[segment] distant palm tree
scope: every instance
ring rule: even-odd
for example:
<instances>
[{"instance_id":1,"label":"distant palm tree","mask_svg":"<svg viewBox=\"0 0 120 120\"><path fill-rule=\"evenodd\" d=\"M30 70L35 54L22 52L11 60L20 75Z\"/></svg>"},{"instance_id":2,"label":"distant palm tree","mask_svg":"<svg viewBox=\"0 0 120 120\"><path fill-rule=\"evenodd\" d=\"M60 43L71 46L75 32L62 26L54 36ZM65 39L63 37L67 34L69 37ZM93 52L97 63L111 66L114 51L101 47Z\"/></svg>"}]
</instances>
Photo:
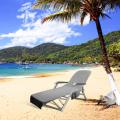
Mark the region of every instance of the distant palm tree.
<instances>
[{"instance_id":1,"label":"distant palm tree","mask_svg":"<svg viewBox=\"0 0 120 120\"><path fill-rule=\"evenodd\" d=\"M79 17L81 24L83 24L85 18L88 14L90 17L90 21L94 21L96 23L97 33L98 31L99 40L101 47L103 55L103 60L105 69L109 77L110 82L111 80L112 92L113 90L117 99L116 102L118 104L120 104L120 95L115 84L114 79L112 73L112 69L111 71L110 64L108 58L105 41L103 35L99 18L102 17L102 18L106 17L110 17L105 13L106 8L107 8L111 5L111 8L113 4L111 4L112 3L111 1L113 0L37 0L36 4L33 5L34 8L45 9L47 9L52 8L55 13L44 18L43 17L42 23L49 21L56 20L64 22L69 22L74 18ZM116 1L116 3L114 3L115 6L117 3L117 0Z\"/></svg>"}]
</instances>

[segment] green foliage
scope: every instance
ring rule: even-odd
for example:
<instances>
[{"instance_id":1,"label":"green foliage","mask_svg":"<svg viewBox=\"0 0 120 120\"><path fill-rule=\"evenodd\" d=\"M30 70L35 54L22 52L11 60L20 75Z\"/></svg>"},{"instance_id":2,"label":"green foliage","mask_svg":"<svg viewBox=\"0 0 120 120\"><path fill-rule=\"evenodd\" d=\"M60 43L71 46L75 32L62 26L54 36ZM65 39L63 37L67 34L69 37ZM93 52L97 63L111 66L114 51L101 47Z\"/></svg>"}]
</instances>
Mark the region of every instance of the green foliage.
<instances>
[{"instance_id":1,"label":"green foliage","mask_svg":"<svg viewBox=\"0 0 120 120\"><path fill-rule=\"evenodd\" d=\"M67 61L68 63L68 61L81 63L88 62L86 63L97 62L101 62L102 60L102 55L100 46L99 41L98 39L94 39L94 40L89 41L86 43L76 46L72 46L63 50L59 51L55 53L49 54L48 57L50 59L53 61L62 62ZM115 43L117 44L120 38L120 31L118 31L110 33L105 36L104 37L106 41L107 49L111 44L115 44ZM117 49L120 51L120 48Z\"/></svg>"},{"instance_id":2,"label":"green foliage","mask_svg":"<svg viewBox=\"0 0 120 120\"><path fill-rule=\"evenodd\" d=\"M112 56L116 55L120 55L120 39L118 42L110 45L109 48L109 54L114 55Z\"/></svg>"},{"instance_id":3,"label":"green foliage","mask_svg":"<svg viewBox=\"0 0 120 120\"><path fill-rule=\"evenodd\" d=\"M14 58L18 58L18 59L22 57L22 54L25 49L27 52L28 48L24 47L16 46L18 47L12 47L0 50L0 61L1 59Z\"/></svg>"},{"instance_id":4,"label":"green foliage","mask_svg":"<svg viewBox=\"0 0 120 120\"><path fill-rule=\"evenodd\" d=\"M17 61L39 61L39 57L45 55L55 52L60 51L58 50L63 50L63 49L68 47L65 46L52 43L44 43L46 44L42 44L33 48L20 47L20 46L8 48L1 50L0 51L0 61L5 61L9 58L13 58Z\"/></svg>"},{"instance_id":5,"label":"green foliage","mask_svg":"<svg viewBox=\"0 0 120 120\"><path fill-rule=\"evenodd\" d=\"M108 49L109 51L109 55L111 63L111 65L117 67L115 66L120 66L120 39L118 42L110 45Z\"/></svg>"},{"instance_id":6,"label":"green foliage","mask_svg":"<svg viewBox=\"0 0 120 120\"><path fill-rule=\"evenodd\" d=\"M31 49L30 49L29 53L32 55L36 54L39 55L46 55L51 53L56 52L65 48L66 48L66 46L53 43L45 43L40 45L39 45Z\"/></svg>"}]
</instances>

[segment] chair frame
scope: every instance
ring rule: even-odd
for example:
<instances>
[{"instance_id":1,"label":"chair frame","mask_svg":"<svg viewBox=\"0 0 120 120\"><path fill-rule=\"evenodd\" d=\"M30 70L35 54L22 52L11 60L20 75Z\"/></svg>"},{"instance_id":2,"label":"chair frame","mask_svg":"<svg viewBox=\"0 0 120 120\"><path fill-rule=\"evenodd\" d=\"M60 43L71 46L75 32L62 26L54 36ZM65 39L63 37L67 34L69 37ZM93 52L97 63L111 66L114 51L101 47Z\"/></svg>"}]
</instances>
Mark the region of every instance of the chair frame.
<instances>
[{"instance_id":1,"label":"chair frame","mask_svg":"<svg viewBox=\"0 0 120 120\"><path fill-rule=\"evenodd\" d=\"M71 95L62 97L58 99L62 106L61 108L54 100L52 101L55 106L61 111L63 111L71 97L72 94L71 92ZM83 95L85 101L86 99L87 101L87 98L85 94L84 87L82 86L82 90L80 91L80 95L78 96ZM59 84L65 84L69 82L62 81L58 81L57 83L56 81L54 88L57 88ZM81 85L85 85L85 83L76 83L76 85ZM62 100L64 100L64 104L63 101Z\"/></svg>"},{"instance_id":2,"label":"chair frame","mask_svg":"<svg viewBox=\"0 0 120 120\"><path fill-rule=\"evenodd\" d=\"M41 92L33 94L30 97L30 102L32 103L41 109L42 107L43 106L44 106L55 109L61 111L63 111L69 100L70 99L82 99L78 97L81 95L83 96L83 101L85 98L85 100L87 99L85 93L84 89L84 85L85 85L88 78L90 74L90 72L91 71L87 70L80 71L82 70L78 71L72 76L72 77L69 82L61 81L56 82L54 88L55 89L50 89L50 91L48 90ZM63 84L64 84L67 83L66 85L62 87L58 87L58 85ZM49 105L49 103L52 103L54 106ZM48 94L52 95L51 98ZM61 89L62 93L60 91ZM79 76L81 75L82 77Z\"/></svg>"}]
</instances>

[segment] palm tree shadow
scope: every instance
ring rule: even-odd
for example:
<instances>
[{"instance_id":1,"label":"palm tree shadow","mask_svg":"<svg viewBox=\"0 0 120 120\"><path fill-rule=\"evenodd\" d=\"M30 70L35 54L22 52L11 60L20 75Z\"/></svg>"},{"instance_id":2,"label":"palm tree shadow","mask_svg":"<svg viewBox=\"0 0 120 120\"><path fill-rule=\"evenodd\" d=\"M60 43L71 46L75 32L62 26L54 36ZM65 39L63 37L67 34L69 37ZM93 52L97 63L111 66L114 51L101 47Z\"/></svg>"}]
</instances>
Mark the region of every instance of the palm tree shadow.
<instances>
[{"instance_id":1,"label":"palm tree shadow","mask_svg":"<svg viewBox=\"0 0 120 120\"><path fill-rule=\"evenodd\" d=\"M97 106L101 106L100 111L103 110L105 110L109 108L116 108L118 106L114 104L112 105L107 105L103 102L102 101L99 105L100 100L96 99L87 99L86 102L88 102L84 104L87 105L91 105ZM76 98L76 100L80 100L85 101L85 100L80 98ZM92 103L93 103L94 104L92 104Z\"/></svg>"},{"instance_id":2,"label":"palm tree shadow","mask_svg":"<svg viewBox=\"0 0 120 120\"><path fill-rule=\"evenodd\" d=\"M92 105L89 103L96 103L96 106L99 100L95 99L88 99L86 100L81 98L77 98L74 100L80 100L85 102L89 102L85 104L88 105ZM46 104L44 107L56 110L61 111L61 108L58 106L54 106L52 105L56 105L51 102L50 104Z\"/></svg>"},{"instance_id":3,"label":"palm tree shadow","mask_svg":"<svg viewBox=\"0 0 120 120\"><path fill-rule=\"evenodd\" d=\"M94 103L98 104L99 100L97 99L86 99L86 100L82 98L76 98L76 100L80 100L88 102Z\"/></svg>"},{"instance_id":4,"label":"palm tree shadow","mask_svg":"<svg viewBox=\"0 0 120 120\"><path fill-rule=\"evenodd\" d=\"M118 107L116 104L110 105L101 104L102 108L99 110L105 110L109 108L114 108Z\"/></svg>"},{"instance_id":5,"label":"palm tree shadow","mask_svg":"<svg viewBox=\"0 0 120 120\"><path fill-rule=\"evenodd\" d=\"M101 106L99 110L101 110L99 111L105 110L109 108L115 108L118 106L116 105L108 105L110 106L103 104L105 103L98 104L99 100L97 99L88 99L86 100L81 98L77 98L74 100L79 100L84 101L85 104L81 103L81 105L90 105L97 106ZM54 106L56 105L51 102L52 103L44 105L44 107L56 110L61 111L61 108L58 106ZM37 108L39 108L34 105L31 106Z\"/></svg>"},{"instance_id":6,"label":"palm tree shadow","mask_svg":"<svg viewBox=\"0 0 120 120\"><path fill-rule=\"evenodd\" d=\"M93 105L96 105L97 105L99 100L95 99L88 99L86 100L82 98L77 98L74 100L80 100L88 103L85 103L85 105L92 105L91 103L93 103ZM61 108L57 106L53 106L51 105L55 105L51 103L48 105L48 104L44 106L44 107L56 110L61 111ZM82 104L81 103L81 105L82 105Z\"/></svg>"}]
</instances>

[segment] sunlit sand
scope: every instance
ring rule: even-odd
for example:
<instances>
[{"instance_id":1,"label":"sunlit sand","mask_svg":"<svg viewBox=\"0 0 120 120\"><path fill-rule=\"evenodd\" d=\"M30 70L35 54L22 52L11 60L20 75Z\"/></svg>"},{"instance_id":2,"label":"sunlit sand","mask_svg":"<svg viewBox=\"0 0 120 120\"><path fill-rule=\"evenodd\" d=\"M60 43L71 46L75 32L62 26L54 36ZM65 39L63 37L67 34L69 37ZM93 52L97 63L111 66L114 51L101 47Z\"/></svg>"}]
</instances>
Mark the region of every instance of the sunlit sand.
<instances>
[{"instance_id":1,"label":"sunlit sand","mask_svg":"<svg viewBox=\"0 0 120 120\"><path fill-rule=\"evenodd\" d=\"M98 67L90 68L86 68L91 70L92 72L89 78L85 87L85 91L88 101L76 100L70 100L67 105L63 112L61 112L57 110L45 107L44 106L41 110L29 102L30 96L31 94L49 89L53 88L56 81L69 81L71 77L77 70L69 70L60 72L45 74L40 75L40 74L35 75L27 77L22 77L8 78L0 79L0 120L119 120L120 118L120 107L114 107L107 109L102 110L103 106L98 106L96 100L99 99L100 95L106 95L110 90L110 84L108 80L107 81L107 76L103 68L104 67L99 66ZM114 74L119 91L120 91L120 73L118 72L114 72Z\"/></svg>"}]
</instances>

